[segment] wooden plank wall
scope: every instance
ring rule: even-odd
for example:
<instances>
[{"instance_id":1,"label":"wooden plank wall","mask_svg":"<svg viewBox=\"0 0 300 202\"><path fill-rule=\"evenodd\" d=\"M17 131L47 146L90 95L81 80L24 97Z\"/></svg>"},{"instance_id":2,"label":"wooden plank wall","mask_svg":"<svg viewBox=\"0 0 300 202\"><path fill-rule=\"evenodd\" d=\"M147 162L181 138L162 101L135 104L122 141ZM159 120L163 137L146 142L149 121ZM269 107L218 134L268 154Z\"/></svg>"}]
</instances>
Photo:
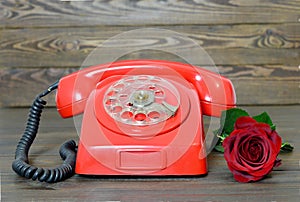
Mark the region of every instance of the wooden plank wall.
<instances>
[{"instance_id":1,"label":"wooden plank wall","mask_svg":"<svg viewBox=\"0 0 300 202\"><path fill-rule=\"evenodd\" d=\"M172 0L109 0L105 1L89 0L2 0L0 4L0 107L14 106L18 107L30 105L34 96L60 77L78 69L84 60L95 47L110 38L123 32L141 28L160 28L182 33L195 41L205 49L214 61L222 75L229 77L235 85L239 105L300 104L300 82L300 0L184 0L180 1ZM156 37L139 40L138 36L130 40L132 46L148 47L157 46L168 46L174 49L185 48L185 44L175 39L167 39ZM125 59L145 57L176 60L172 55L155 52L137 52L124 56ZM126 45L126 42L119 40L116 44ZM49 100L51 105L55 105L53 97Z\"/></svg>"}]
</instances>

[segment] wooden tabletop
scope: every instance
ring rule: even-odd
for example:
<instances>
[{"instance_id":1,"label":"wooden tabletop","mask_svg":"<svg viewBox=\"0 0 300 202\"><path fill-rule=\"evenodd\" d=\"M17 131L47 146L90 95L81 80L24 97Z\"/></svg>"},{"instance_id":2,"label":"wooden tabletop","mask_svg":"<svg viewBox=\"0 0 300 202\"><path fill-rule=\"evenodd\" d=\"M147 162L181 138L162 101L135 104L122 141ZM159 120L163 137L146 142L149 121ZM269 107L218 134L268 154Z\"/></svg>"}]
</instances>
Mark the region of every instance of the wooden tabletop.
<instances>
[{"instance_id":1,"label":"wooden tabletop","mask_svg":"<svg viewBox=\"0 0 300 202\"><path fill-rule=\"evenodd\" d=\"M58 183L51 184L38 182L22 178L18 176L12 171L11 166L13 160L16 145L24 129L25 122L27 118L28 109L18 108L4 108L0 109L0 132L1 140L0 144L1 170L1 199L4 201L56 201L256 201L298 201L300 194L300 130L299 117L300 105L293 106L274 106L244 107L250 114L255 115L264 111L268 112L277 126L277 130L283 139L293 144L295 148L292 153L282 153L278 156L282 159L282 165L274 170L266 179L255 183L248 183L244 184L236 182L227 168L226 163L221 153L213 152L208 155L209 173L204 177L173 177L163 178L157 177L153 178L139 177L106 177L96 178L80 176L76 175L65 181ZM69 139L79 140L75 129L73 125L73 119L61 119L54 108L47 108L43 114L41 127L38 136L32 146L30 153L30 162L36 166L53 167L62 163L58 153L60 144Z\"/></svg>"}]
</instances>

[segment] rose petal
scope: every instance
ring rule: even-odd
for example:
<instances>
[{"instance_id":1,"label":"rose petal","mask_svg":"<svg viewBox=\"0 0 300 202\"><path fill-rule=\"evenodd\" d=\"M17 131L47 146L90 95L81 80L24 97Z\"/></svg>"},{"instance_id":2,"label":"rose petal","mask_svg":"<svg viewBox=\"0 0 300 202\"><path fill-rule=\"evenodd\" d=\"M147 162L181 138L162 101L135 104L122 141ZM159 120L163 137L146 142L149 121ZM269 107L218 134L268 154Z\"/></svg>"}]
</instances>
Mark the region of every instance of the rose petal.
<instances>
[{"instance_id":1,"label":"rose petal","mask_svg":"<svg viewBox=\"0 0 300 202\"><path fill-rule=\"evenodd\" d=\"M251 161L252 160L246 157L241 156L241 158L240 158L242 162L243 166L247 167L249 170L253 171L261 169L264 165L264 163L263 162L259 162Z\"/></svg>"},{"instance_id":2,"label":"rose petal","mask_svg":"<svg viewBox=\"0 0 300 202\"><path fill-rule=\"evenodd\" d=\"M258 123L254 124L252 129L258 129L263 130L267 133L265 134L270 134L272 131L270 127L271 126L265 123L260 123L256 122Z\"/></svg>"},{"instance_id":3,"label":"rose petal","mask_svg":"<svg viewBox=\"0 0 300 202\"><path fill-rule=\"evenodd\" d=\"M274 149L274 145L271 144L269 140L265 141L262 143L265 145L264 147L267 151L264 152L263 157L261 162L263 166L261 169L255 170L255 172L251 173L252 175L257 176L265 175L269 174L272 170L274 163L274 162L276 158L276 154L275 156L273 152Z\"/></svg>"},{"instance_id":4,"label":"rose petal","mask_svg":"<svg viewBox=\"0 0 300 202\"><path fill-rule=\"evenodd\" d=\"M281 147L282 141L282 139L281 138L275 130L273 130L269 136L269 137L276 146L277 152L279 152Z\"/></svg>"},{"instance_id":5,"label":"rose petal","mask_svg":"<svg viewBox=\"0 0 300 202\"><path fill-rule=\"evenodd\" d=\"M235 169L240 169L234 166L240 164L236 162L236 158L235 158L234 154L236 154L235 149L234 151L234 146L236 141L237 133L238 135L240 131L239 130L235 130L223 141L224 153L224 157L227 163L228 167L231 171Z\"/></svg>"},{"instance_id":6,"label":"rose petal","mask_svg":"<svg viewBox=\"0 0 300 202\"><path fill-rule=\"evenodd\" d=\"M226 145L228 146L225 141L224 154L224 156L227 162L227 164L230 170L237 170L245 172L252 172L253 170L253 168L246 163L243 163L239 153L239 144L236 144L236 142L241 142L242 140L240 139L245 139L249 137L249 135L243 130L236 130L234 134L230 138L235 137L235 141L233 147L232 145L232 150L229 150L226 146Z\"/></svg>"},{"instance_id":7,"label":"rose petal","mask_svg":"<svg viewBox=\"0 0 300 202\"><path fill-rule=\"evenodd\" d=\"M278 151L278 146L274 144L272 140L270 139L268 139L269 146L270 148L269 157L265 164L265 167L271 168L269 167L273 168L278 155L280 150L280 147Z\"/></svg>"},{"instance_id":8,"label":"rose petal","mask_svg":"<svg viewBox=\"0 0 300 202\"><path fill-rule=\"evenodd\" d=\"M241 153L241 155L239 158L241 159L242 165L246 167L249 171L250 172L254 172L259 170L263 168L264 167L265 159L266 159L263 153L265 150L262 148L259 155L260 155L260 158L258 159L253 160L250 153L249 148L245 148L246 151L242 151L245 153ZM261 144L263 143L259 137L254 136L254 137L249 138L246 143L243 144L246 145L250 142L254 140L255 142L259 142Z\"/></svg>"},{"instance_id":9,"label":"rose petal","mask_svg":"<svg viewBox=\"0 0 300 202\"><path fill-rule=\"evenodd\" d=\"M261 144L260 138L254 137L250 137L248 141L244 143L242 148L243 148L242 154L244 158L250 162L259 162L262 156L263 148Z\"/></svg>"},{"instance_id":10,"label":"rose petal","mask_svg":"<svg viewBox=\"0 0 300 202\"><path fill-rule=\"evenodd\" d=\"M239 142L243 141L240 139L244 139L248 137L247 131L242 129L238 130L236 130L227 138L229 138L231 139L227 142L224 141L224 156L227 162L228 166L232 168L233 169L248 172L252 171L250 170L242 164L242 163L239 156L239 144L235 144L238 142ZM228 143L232 140L231 138L234 138L234 142L230 142L234 145L228 145ZM226 137L225 141L227 139ZM231 148L231 150L228 149Z\"/></svg>"},{"instance_id":11,"label":"rose petal","mask_svg":"<svg viewBox=\"0 0 300 202\"><path fill-rule=\"evenodd\" d=\"M258 177L260 176L264 176L268 174L272 171L273 167L274 166L267 166L267 168L265 164L262 168L251 173L251 175Z\"/></svg>"},{"instance_id":12,"label":"rose petal","mask_svg":"<svg viewBox=\"0 0 300 202\"><path fill-rule=\"evenodd\" d=\"M258 170L252 173L251 174L255 176L267 175L268 174L272 171L275 164L276 158L278 154L277 154L273 152L274 150L274 145L270 145L270 152L267 160L266 160L264 165L262 169L260 170Z\"/></svg>"},{"instance_id":13,"label":"rose petal","mask_svg":"<svg viewBox=\"0 0 300 202\"><path fill-rule=\"evenodd\" d=\"M236 129L240 129L247 128L253 126L256 122L257 124L256 120L255 120L252 118L248 116L242 116L244 117L239 117L236 121L234 127Z\"/></svg>"},{"instance_id":14,"label":"rose petal","mask_svg":"<svg viewBox=\"0 0 300 202\"><path fill-rule=\"evenodd\" d=\"M264 166L265 165L261 163L257 163L256 165L252 163L250 163L246 160L242 158L241 157L242 163L244 166L245 167L250 171L247 172L252 173L263 168Z\"/></svg>"},{"instance_id":15,"label":"rose petal","mask_svg":"<svg viewBox=\"0 0 300 202\"><path fill-rule=\"evenodd\" d=\"M222 144L222 146L224 147L224 151L225 153L225 149L229 154L232 150L237 136L237 134L240 132L236 130L234 131L227 137L225 139Z\"/></svg>"},{"instance_id":16,"label":"rose petal","mask_svg":"<svg viewBox=\"0 0 300 202\"><path fill-rule=\"evenodd\" d=\"M262 179L263 178L265 177L263 176L258 176L260 177L250 175L246 173L235 171L232 172L235 180L239 182L245 183L250 182L254 182Z\"/></svg>"},{"instance_id":17,"label":"rose petal","mask_svg":"<svg viewBox=\"0 0 300 202\"><path fill-rule=\"evenodd\" d=\"M274 163L274 167L277 167L281 165L282 164L282 160L277 158Z\"/></svg>"}]
</instances>

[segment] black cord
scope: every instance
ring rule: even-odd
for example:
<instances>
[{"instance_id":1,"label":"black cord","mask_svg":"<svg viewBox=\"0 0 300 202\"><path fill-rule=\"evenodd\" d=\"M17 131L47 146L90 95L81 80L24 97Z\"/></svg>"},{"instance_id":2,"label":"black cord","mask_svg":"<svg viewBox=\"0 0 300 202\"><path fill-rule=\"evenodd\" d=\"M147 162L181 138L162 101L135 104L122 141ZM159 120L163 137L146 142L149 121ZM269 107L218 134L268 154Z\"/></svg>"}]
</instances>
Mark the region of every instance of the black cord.
<instances>
[{"instance_id":1,"label":"black cord","mask_svg":"<svg viewBox=\"0 0 300 202\"><path fill-rule=\"evenodd\" d=\"M41 182L45 182L52 183L61 181L66 179L74 175L76 157L76 153L77 147L75 141L71 140L64 143L60 148L59 152L61 157L64 161L63 164L58 167L51 169L41 168L35 167L29 164L28 157L28 153L31 146L35 138L38 131L40 121L40 117L43 109L47 102L41 98L47 95L58 87L58 81L52 85L48 89L37 96L32 105L28 117L26 128L17 146L15 155L15 159L12 164L12 169L19 175L26 178L34 180L38 179Z\"/></svg>"}]
</instances>

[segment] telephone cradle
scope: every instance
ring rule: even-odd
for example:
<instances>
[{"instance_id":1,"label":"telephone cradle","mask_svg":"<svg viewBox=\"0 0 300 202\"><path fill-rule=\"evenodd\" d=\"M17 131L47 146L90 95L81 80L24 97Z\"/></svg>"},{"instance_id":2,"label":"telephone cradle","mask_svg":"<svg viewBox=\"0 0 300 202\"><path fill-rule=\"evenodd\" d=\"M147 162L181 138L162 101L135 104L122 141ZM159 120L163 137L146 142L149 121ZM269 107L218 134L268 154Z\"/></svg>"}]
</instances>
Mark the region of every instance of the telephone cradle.
<instances>
[{"instance_id":1,"label":"telephone cradle","mask_svg":"<svg viewBox=\"0 0 300 202\"><path fill-rule=\"evenodd\" d=\"M71 176L75 173L85 175L115 175L170 176L203 175L207 173L207 155L205 145L205 138L203 122L203 115L220 117L222 111L234 107L236 102L235 92L232 83L226 78L208 70L184 63L158 60L127 60L98 65L83 69L62 78L37 97L31 110L40 117L42 107L47 103L40 98L57 88L56 99L57 109L60 115L64 118L76 116L82 118L79 138L78 149L74 141L63 144L60 153L64 162L61 166L54 169L37 168L28 164L28 151L37 131L39 119L29 118L27 125L34 125L34 130L27 127L17 147L15 160L12 168L21 176L35 180L50 182L55 182L63 180Z\"/></svg>"}]
</instances>

